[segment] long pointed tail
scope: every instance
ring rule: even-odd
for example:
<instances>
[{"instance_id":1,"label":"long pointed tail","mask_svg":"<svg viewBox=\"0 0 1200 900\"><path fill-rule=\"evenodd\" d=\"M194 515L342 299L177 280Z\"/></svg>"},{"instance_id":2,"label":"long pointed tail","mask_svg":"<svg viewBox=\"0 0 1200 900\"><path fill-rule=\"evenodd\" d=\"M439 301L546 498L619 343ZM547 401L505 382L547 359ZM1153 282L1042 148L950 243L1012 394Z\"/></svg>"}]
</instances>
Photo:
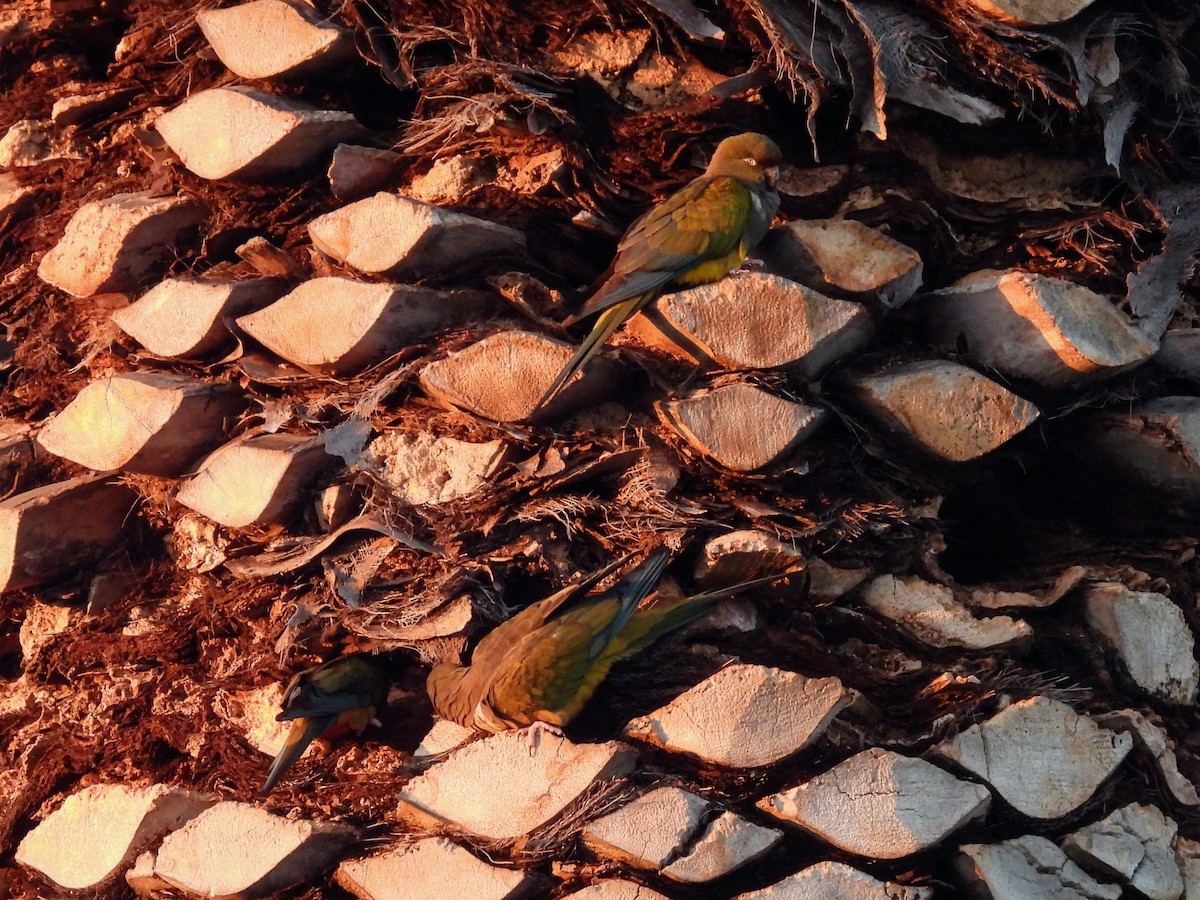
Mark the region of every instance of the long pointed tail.
<instances>
[{"instance_id":1,"label":"long pointed tail","mask_svg":"<svg viewBox=\"0 0 1200 900\"><path fill-rule=\"evenodd\" d=\"M594 659L599 657L635 614L641 601L653 591L670 559L670 551L664 547L655 551L636 569L624 577L612 590L620 602L620 609L609 624L592 639L589 648L589 658Z\"/></svg>"},{"instance_id":2,"label":"long pointed tail","mask_svg":"<svg viewBox=\"0 0 1200 900\"><path fill-rule=\"evenodd\" d=\"M318 716L295 720L283 747L274 759L259 795L266 796L285 773L301 756L313 740L317 737L331 724L333 716Z\"/></svg>"},{"instance_id":3,"label":"long pointed tail","mask_svg":"<svg viewBox=\"0 0 1200 900\"><path fill-rule=\"evenodd\" d=\"M647 293L616 304L603 311L590 333L585 337L573 357L561 371L549 388L538 401L528 416L533 416L558 395L563 388L599 350L611 335L628 319L649 302L654 296Z\"/></svg>"},{"instance_id":4,"label":"long pointed tail","mask_svg":"<svg viewBox=\"0 0 1200 900\"><path fill-rule=\"evenodd\" d=\"M621 650L619 658L626 659L638 654L666 634L701 618L721 601L741 592L759 586L776 582L789 575L799 575L799 572L783 572L746 581L723 588L659 604L640 611L622 634L622 638L628 638L628 642Z\"/></svg>"}]
</instances>

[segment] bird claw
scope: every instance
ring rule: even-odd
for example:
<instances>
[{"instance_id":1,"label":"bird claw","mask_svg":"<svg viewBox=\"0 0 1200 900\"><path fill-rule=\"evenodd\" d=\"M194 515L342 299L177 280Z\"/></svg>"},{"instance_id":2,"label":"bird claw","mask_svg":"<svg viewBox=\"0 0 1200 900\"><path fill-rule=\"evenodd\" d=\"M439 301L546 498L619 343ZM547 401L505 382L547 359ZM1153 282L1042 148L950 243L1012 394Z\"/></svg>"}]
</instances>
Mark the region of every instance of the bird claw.
<instances>
[{"instance_id":1,"label":"bird claw","mask_svg":"<svg viewBox=\"0 0 1200 900\"><path fill-rule=\"evenodd\" d=\"M564 734L561 728L541 720L536 720L531 724L518 732L521 743L527 746L531 754L537 750L543 733L551 734L559 738L563 738Z\"/></svg>"},{"instance_id":2,"label":"bird claw","mask_svg":"<svg viewBox=\"0 0 1200 900\"><path fill-rule=\"evenodd\" d=\"M740 265L738 269L742 270L751 271L764 268L766 266L764 259L747 257Z\"/></svg>"}]
</instances>

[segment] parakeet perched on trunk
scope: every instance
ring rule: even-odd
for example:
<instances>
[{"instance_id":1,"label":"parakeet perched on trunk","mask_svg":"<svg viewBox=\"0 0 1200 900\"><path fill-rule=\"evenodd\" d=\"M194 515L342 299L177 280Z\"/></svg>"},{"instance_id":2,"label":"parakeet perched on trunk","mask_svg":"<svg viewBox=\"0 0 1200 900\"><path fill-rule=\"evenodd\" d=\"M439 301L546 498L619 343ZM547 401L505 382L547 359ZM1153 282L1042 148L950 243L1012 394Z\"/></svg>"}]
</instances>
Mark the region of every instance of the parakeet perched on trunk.
<instances>
[{"instance_id":1,"label":"parakeet perched on trunk","mask_svg":"<svg viewBox=\"0 0 1200 900\"><path fill-rule=\"evenodd\" d=\"M347 733L361 734L385 704L390 682L381 660L366 654L351 654L305 670L297 674L288 685L278 721L292 721L293 725L284 745L273 762L259 795L266 795L315 738L332 740Z\"/></svg>"},{"instance_id":2,"label":"parakeet perched on trunk","mask_svg":"<svg viewBox=\"0 0 1200 900\"><path fill-rule=\"evenodd\" d=\"M654 589L668 560L668 552L660 549L613 587L597 595L583 596L604 572L530 606L496 628L477 644L470 666L441 663L433 667L426 684L437 714L462 725L493 733L544 723L562 727L578 714L615 663L643 651L663 635L700 618L719 601L749 587L779 579L777 575L694 596L668 600L640 610L637 605Z\"/></svg>"},{"instance_id":3,"label":"parakeet perched on trunk","mask_svg":"<svg viewBox=\"0 0 1200 900\"><path fill-rule=\"evenodd\" d=\"M746 133L724 139L717 147L705 173L656 206L632 224L619 243L608 277L572 322L601 312L592 330L534 409L534 413L552 399L622 324L666 290L715 282L739 267L765 235L781 203L774 187L782 157L779 147L764 134Z\"/></svg>"}]
</instances>

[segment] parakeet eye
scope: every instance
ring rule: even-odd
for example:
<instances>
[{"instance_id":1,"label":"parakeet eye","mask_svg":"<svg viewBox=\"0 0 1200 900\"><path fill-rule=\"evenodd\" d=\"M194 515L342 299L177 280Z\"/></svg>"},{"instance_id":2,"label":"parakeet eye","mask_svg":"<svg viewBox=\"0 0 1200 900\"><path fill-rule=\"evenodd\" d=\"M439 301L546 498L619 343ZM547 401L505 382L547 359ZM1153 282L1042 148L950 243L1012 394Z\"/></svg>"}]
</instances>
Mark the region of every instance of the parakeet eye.
<instances>
[{"instance_id":1,"label":"parakeet eye","mask_svg":"<svg viewBox=\"0 0 1200 900\"><path fill-rule=\"evenodd\" d=\"M758 165L757 161L753 158L745 158L744 161L751 166L756 166Z\"/></svg>"}]
</instances>

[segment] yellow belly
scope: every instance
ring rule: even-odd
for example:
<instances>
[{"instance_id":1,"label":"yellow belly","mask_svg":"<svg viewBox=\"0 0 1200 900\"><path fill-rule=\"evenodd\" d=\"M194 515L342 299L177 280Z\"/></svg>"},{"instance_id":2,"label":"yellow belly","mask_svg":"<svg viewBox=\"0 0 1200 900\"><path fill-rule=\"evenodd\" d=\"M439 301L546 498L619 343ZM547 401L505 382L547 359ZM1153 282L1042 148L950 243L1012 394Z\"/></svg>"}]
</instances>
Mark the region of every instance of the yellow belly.
<instances>
[{"instance_id":1,"label":"yellow belly","mask_svg":"<svg viewBox=\"0 0 1200 900\"><path fill-rule=\"evenodd\" d=\"M739 267L747 256L746 249L740 242L732 251L724 256L703 262L675 278L675 283L682 286L693 286L715 282L726 276L729 272Z\"/></svg>"}]
</instances>

